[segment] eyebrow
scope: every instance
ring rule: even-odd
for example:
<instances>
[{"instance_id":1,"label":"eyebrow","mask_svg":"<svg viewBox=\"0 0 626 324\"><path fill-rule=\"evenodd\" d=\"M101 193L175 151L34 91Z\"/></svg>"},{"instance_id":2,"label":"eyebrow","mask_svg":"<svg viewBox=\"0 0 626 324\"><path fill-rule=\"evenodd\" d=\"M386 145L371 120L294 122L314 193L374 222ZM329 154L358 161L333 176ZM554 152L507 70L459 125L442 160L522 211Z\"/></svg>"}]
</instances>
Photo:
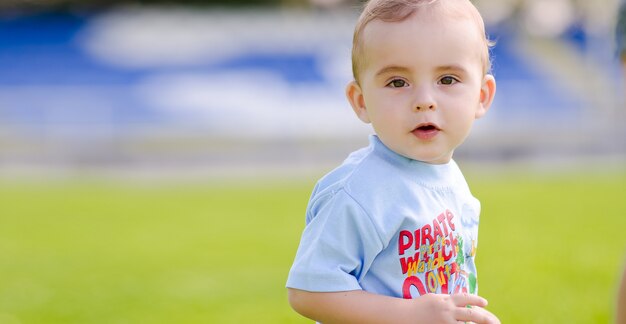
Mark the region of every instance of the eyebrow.
<instances>
[{"instance_id":1,"label":"eyebrow","mask_svg":"<svg viewBox=\"0 0 626 324\"><path fill-rule=\"evenodd\" d=\"M375 76L379 76L387 73L396 72L409 72L412 70L406 67L391 65L392 66L387 66L379 70L375 75ZM463 66L455 64L452 64L448 65L444 65L436 67L435 71L439 72L444 71L448 71L452 70L453 71L465 72L468 70L463 67Z\"/></svg>"},{"instance_id":2,"label":"eyebrow","mask_svg":"<svg viewBox=\"0 0 626 324\"><path fill-rule=\"evenodd\" d=\"M410 71L410 69L402 66L395 66L391 65L393 66L387 66L379 70L375 75L375 76L379 76L387 73L394 72L406 72Z\"/></svg>"},{"instance_id":3,"label":"eyebrow","mask_svg":"<svg viewBox=\"0 0 626 324\"><path fill-rule=\"evenodd\" d=\"M450 70L462 72L466 72L467 70L467 69L460 65L452 64L450 65L446 65L437 67L436 70L437 71L448 71Z\"/></svg>"}]
</instances>

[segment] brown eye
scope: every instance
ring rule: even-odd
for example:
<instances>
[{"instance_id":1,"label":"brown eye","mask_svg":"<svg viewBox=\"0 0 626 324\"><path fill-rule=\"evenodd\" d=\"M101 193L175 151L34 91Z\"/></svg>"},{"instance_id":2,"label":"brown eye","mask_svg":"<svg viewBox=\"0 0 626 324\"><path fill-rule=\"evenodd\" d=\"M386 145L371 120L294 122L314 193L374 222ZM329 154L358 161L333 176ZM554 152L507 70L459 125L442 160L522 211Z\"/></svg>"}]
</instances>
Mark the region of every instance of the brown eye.
<instances>
[{"instance_id":1,"label":"brown eye","mask_svg":"<svg viewBox=\"0 0 626 324\"><path fill-rule=\"evenodd\" d=\"M458 81L454 78L450 76L446 76L442 78L441 77L440 83L444 85L450 85Z\"/></svg>"},{"instance_id":2,"label":"brown eye","mask_svg":"<svg viewBox=\"0 0 626 324\"><path fill-rule=\"evenodd\" d=\"M395 88L405 87L408 84L403 80L399 79L395 79L390 82L389 85Z\"/></svg>"}]
</instances>

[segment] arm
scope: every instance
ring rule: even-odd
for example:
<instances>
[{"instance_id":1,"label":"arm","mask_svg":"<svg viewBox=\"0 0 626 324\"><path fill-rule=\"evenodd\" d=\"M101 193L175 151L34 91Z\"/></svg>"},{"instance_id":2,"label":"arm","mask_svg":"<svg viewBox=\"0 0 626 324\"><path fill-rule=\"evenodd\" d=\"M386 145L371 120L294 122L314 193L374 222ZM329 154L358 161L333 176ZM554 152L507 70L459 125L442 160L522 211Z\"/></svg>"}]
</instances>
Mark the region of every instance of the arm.
<instances>
[{"instance_id":1,"label":"arm","mask_svg":"<svg viewBox=\"0 0 626 324\"><path fill-rule=\"evenodd\" d=\"M294 310L306 317L326 324L339 323L454 323L461 321L480 323L501 323L494 315L482 308L487 305L487 301L480 296L465 294L450 295L434 294L429 294L413 299L403 299L374 294L360 290L340 292L311 292L295 289L289 289L289 301ZM465 306L472 305L472 309Z\"/></svg>"}]
</instances>

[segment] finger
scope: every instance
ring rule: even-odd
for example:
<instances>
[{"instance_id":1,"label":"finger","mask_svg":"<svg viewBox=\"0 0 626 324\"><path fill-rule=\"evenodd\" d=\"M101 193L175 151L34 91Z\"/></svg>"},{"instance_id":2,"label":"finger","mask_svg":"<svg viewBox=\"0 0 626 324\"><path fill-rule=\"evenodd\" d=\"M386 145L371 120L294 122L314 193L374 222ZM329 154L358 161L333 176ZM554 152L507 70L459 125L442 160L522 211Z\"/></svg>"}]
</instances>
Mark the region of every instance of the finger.
<instances>
[{"instance_id":1,"label":"finger","mask_svg":"<svg viewBox=\"0 0 626 324\"><path fill-rule=\"evenodd\" d=\"M473 306L486 307L488 303L486 299L477 295L474 295L466 293L462 293L460 294L456 294L452 295L452 299L455 305L461 307L469 305Z\"/></svg>"},{"instance_id":2,"label":"finger","mask_svg":"<svg viewBox=\"0 0 626 324\"><path fill-rule=\"evenodd\" d=\"M471 322L479 324L496 324L500 323L496 316L481 307L456 307L456 321Z\"/></svg>"}]
</instances>

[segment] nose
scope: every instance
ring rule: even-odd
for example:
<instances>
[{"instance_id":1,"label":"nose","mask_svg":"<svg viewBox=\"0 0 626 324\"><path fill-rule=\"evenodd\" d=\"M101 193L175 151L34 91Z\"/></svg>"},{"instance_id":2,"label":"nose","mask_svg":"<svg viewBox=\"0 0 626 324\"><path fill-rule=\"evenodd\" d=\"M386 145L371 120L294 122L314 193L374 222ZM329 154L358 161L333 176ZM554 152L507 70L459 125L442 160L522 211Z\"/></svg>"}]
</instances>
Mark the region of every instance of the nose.
<instances>
[{"instance_id":1,"label":"nose","mask_svg":"<svg viewBox=\"0 0 626 324\"><path fill-rule=\"evenodd\" d=\"M436 110L437 105L432 95L431 89L427 86L421 86L423 87L416 88L414 98L413 106L415 111L419 111Z\"/></svg>"},{"instance_id":2,"label":"nose","mask_svg":"<svg viewBox=\"0 0 626 324\"><path fill-rule=\"evenodd\" d=\"M415 110L419 111L426 110L435 110L435 105L433 104L420 104L415 106Z\"/></svg>"}]
</instances>

